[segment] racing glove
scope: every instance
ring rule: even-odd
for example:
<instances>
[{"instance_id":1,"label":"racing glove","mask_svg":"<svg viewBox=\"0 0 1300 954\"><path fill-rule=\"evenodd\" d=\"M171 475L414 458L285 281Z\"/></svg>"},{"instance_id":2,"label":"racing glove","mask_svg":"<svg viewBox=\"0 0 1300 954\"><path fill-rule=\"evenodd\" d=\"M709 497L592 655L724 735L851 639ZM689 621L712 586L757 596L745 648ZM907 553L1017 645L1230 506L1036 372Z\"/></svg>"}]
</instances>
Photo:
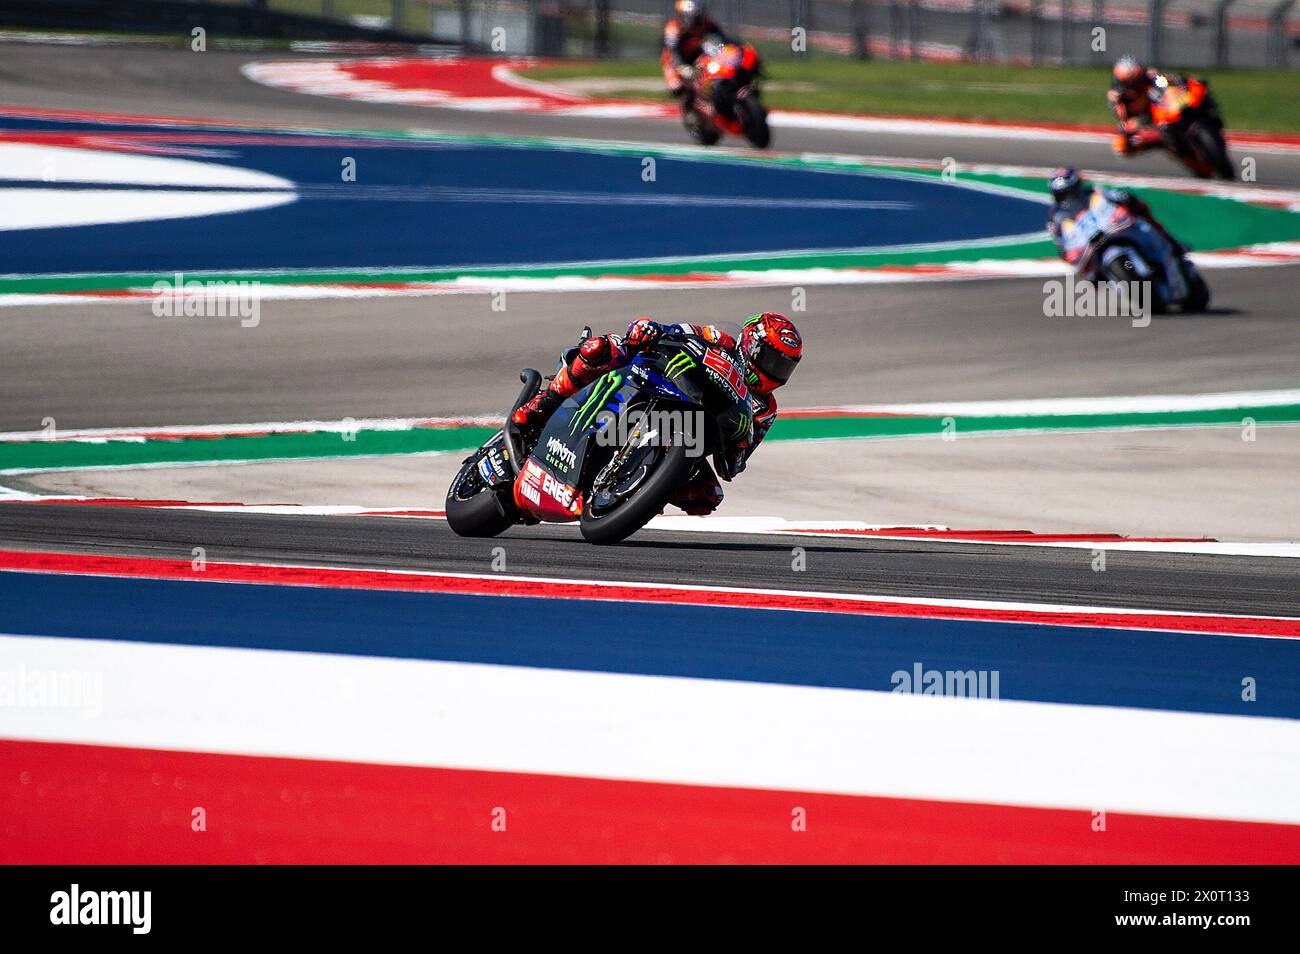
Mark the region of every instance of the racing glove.
<instances>
[{"instance_id":1,"label":"racing glove","mask_svg":"<svg viewBox=\"0 0 1300 954\"><path fill-rule=\"evenodd\" d=\"M629 325L624 340L625 345L631 350L639 351L651 346L662 337L664 330L660 324L648 318L638 318Z\"/></svg>"}]
</instances>

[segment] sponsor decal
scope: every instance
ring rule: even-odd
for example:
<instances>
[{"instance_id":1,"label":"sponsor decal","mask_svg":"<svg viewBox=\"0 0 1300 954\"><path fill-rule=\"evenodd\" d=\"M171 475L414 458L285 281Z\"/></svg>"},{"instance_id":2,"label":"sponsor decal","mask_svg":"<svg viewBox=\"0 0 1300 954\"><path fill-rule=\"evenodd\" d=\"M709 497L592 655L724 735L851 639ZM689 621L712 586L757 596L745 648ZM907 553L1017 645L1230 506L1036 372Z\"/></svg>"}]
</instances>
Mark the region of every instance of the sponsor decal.
<instances>
[{"instance_id":1,"label":"sponsor decal","mask_svg":"<svg viewBox=\"0 0 1300 954\"><path fill-rule=\"evenodd\" d=\"M592 388L587 399L572 419L571 428L571 433L575 433L589 426L593 421L597 412L622 383L623 377L620 373L612 371L603 376Z\"/></svg>"},{"instance_id":2,"label":"sponsor decal","mask_svg":"<svg viewBox=\"0 0 1300 954\"><path fill-rule=\"evenodd\" d=\"M748 398L748 390L741 374L730 357L724 352L715 348L711 348L705 353L703 361L705 368L711 375L729 388L739 400Z\"/></svg>"},{"instance_id":3,"label":"sponsor decal","mask_svg":"<svg viewBox=\"0 0 1300 954\"><path fill-rule=\"evenodd\" d=\"M561 441L556 437L552 436L546 444L546 458L548 463L566 472L576 466L577 458L576 452Z\"/></svg>"},{"instance_id":4,"label":"sponsor decal","mask_svg":"<svg viewBox=\"0 0 1300 954\"><path fill-rule=\"evenodd\" d=\"M690 355L684 352L680 352L665 364L664 372L667 378L676 378L692 368L696 367L696 363Z\"/></svg>"},{"instance_id":5,"label":"sponsor decal","mask_svg":"<svg viewBox=\"0 0 1300 954\"><path fill-rule=\"evenodd\" d=\"M564 483L550 474L545 472L542 482L541 491L566 509L572 511L574 507L575 497L577 489Z\"/></svg>"},{"instance_id":6,"label":"sponsor decal","mask_svg":"<svg viewBox=\"0 0 1300 954\"><path fill-rule=\"evenodd\" d=\"M538 466L534 460L528 459L518 481L517 487L520 494L535 505L540 506L541 502L540 490L543 471Z\"/></svg>"}]
</instances>

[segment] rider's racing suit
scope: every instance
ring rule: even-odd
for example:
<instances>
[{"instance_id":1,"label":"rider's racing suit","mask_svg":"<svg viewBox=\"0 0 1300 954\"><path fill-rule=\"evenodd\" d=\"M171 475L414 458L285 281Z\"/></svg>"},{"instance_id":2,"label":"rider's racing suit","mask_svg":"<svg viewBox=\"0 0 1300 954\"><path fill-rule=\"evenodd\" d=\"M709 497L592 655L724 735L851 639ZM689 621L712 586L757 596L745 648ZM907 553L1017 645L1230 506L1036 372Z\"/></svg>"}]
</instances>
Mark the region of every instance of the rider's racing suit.
<instances>
[{"instance_id":1,"label":"rider's racing suit","mask_svg":"<svg viewBox=\"0 0 1300 954\"><path fill-rule=\"evenodd\" d=\"M674 97L683 96L688 90L682 76L683 68L693 65L699 57L707 40L713 37L724 44L734 42L711 17L705 15L694 26L687 26L675 17L666 23L663 30L663 49L661 60L664 78L670 93Z\"/></svg>"},{"instance_id":2,"label":"rider's racing suit","mask_svg":"<svg viewBox=\"0 0 1300 954\"><path fill-rule=\"evenodd\" d=\"M1160 102L1167 87L1186 86L1186 80L1180 75L1148 68L1137 81L1129 83L1115 81L1107 94L1108 101L1116 115L1122 131L1114 140L1115 151L1121 155L1130 155L1161 146L1164 140L1152 119L1152 105Z\"/></svg>"},{"instance_id":3,"label":"rider's racing suit","mask_svg":"<svg viewBox=\"0 0 1300 954\"><path fill-rule=\"evenodd\" d=\"M1125 230L1150 262L1158 262L1164 275L1163 285L1167 294L1180 298L1186 291L1179 259L1187 250L1154 217L1146 203L1128 190L1097 189L1089 186L1053 206L1049 214L1047 225L1062 257L1072 265L1077 266L1094 241L1113 230Z\"/></svg>"},{"instance_id":4,"label":"rider's racing suit","mask_svg":"<svg viewBox=\"0 0 1300 954\"><path fill-rule=\"evenodd\" d=\"M1089 185L1075 194L1052 206L1047 219L1047 227L1063 259L1074 265L1082 255L1092 238L1125 213L1144 222L1168 242L1174 254L1179 255L1187 250L1164 227L1154 216L1147 204L1130 190L1098 189Z\"/></svg>"},{"instance_id":5,"label":"rider's racing suit","mask_svg":"<svg viewBox=\"0 0 1300 954\"><path fill-rule=\"evenodd\" d=\"M632 322L625 335L611 334L589 337L568 355L546 390L519 408L513 419L519 426L539 431L549 416L566 399L607 372L627 365L636 354L666 334L693 338L703 344L725 351L740 368L745 364L734 337L711 325L678 324L665 326L644 318ZM763 393L747 388L754 429L744 437L727 443L714 457L717 473L705 458L700 458L687 481L669 502L692 515L706 515L715 511L724 497L717 475L729 481L744 470L748 458L769 430L777 415L777 403L772 392Z\"/></svg>"}]
</instances>

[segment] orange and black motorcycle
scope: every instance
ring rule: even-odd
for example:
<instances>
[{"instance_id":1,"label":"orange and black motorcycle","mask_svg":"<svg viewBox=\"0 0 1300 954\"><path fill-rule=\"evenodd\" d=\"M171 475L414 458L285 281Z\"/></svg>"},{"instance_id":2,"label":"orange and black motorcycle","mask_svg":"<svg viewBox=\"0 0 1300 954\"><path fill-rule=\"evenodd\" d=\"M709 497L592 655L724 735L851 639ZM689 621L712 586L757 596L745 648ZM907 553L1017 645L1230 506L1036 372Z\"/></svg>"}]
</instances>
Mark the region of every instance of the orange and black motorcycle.
<instances>
[{"instance_id":1,"label":"orange and black motorcycle","mask_svg":"<svg viewBox=\"0 0 1300 954\"><path fill-rule=\"evenodd\" d=\"M688 76L690 91L683 110L683 122L692 139L703 145L715 145L724 133L744 138L756 148L767 148L772 141L767 112L761 101L759 85L761 66L757 53L751 45L709 41L705 45Z\"/></svg>"},{"instance_id":2,"label":"orange and black motorcycle","mask_svg":"<svg viewBox=\"0 0 1300 954\"><path fill-rule=\"evenodd\" d=\"M1182 79L1161 74L1155 79L1150 92L1150 111L1151 125L1141 127L1121 121L1117 151L1128 153L1159 145L1180 161L1195 175L1202 178L1236 179L1235 170L1226 147L1223 122L1207 84L1195 78Z\"/></svg>"}]
</instances>

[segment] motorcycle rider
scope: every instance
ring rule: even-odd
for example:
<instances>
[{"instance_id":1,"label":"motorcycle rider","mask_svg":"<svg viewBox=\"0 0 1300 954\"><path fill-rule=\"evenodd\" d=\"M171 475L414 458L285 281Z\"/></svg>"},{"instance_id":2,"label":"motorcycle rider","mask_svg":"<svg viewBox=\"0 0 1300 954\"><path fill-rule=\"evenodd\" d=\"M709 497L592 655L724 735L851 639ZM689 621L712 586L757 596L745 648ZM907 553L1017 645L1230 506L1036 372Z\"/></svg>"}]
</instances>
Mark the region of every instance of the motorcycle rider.
<instances>
[{"instance_id":1,"label":"motorcycle rider","mask_svg":"<svg viewBox=\"0 0 1300 954\"><path fill-rule=\"evenodd\" d=\"M1170 244L1174 256L1180 256L1188 250L1171 235L1155 217L1147 204L1132 191L1119 189L1098 189L1083 180L1075 167L1058 168L1049 179L1048 186L1054 201L1048 215L1047 226L1062 258L1071 264L1076 263L1087 246L1087 241L1110 219L1120 212L1125 212L1149 225ZM1079 228L1086 228L1089 233L1080 237L1071 234Z\"/></svg>"},{"instance_id":2,"label":"motorcycle rider","mask_svg":"<svg viewBox=\"0 0 1300 954\"><path fill-rule=\"evenodd\" d=\"M726 352L743 375L753 416L753 430L737 439L728 438L726 445L714 456L717 474L705 459L700 459L687 481L670 502L691 515L707 515L716 509L724 497L717 477L730 481L745 469L746 462L778 416L774 391L787 382L802 356L802 339L793 322L776 313L763 313L747 318L738 340L714 326L684 323L666 326L644 317L632 321L624 335L610 334L589 337L582 342L544 390L516 410L511 420L523 430L538 433L552 413L568 398L606 372L626 366L634 356L666 335L692 336L704 344Z\"/></svg>"},{"instance_id":3,"label":"motorcycle rider","mask_svg":"<svg viewBox=\"0 0 1300 954\"><path fill-rule=\"evenodd\" d=\"M1188 80L1180 75L1144 66L1132 56L1124 56L1113 66L1113 83L1106 96L1119 122L1121 131L1114 139L1114 150L1117 155L1127 156L1160 147L1163 141L1161 133L1152 120L1151 108L1153 103L1159 103L1168 86L1185 87Z\"/></svg>"},{"instance_id":4,"label":"motorcycle rider","mask_svg":"<svg viewBox=\"0 0 1300 954\"><path fill-rule=\"evenodd\" d=\"M663 27L663 48L661 60L664 78L671 97L681 99L683 110L689 109L691 86L689 80L694 64L699 57L707 40L715 39L723 43L735 42L707 12L703 0L676 0L674 16Z\"/></svg>"}]
</instances>

